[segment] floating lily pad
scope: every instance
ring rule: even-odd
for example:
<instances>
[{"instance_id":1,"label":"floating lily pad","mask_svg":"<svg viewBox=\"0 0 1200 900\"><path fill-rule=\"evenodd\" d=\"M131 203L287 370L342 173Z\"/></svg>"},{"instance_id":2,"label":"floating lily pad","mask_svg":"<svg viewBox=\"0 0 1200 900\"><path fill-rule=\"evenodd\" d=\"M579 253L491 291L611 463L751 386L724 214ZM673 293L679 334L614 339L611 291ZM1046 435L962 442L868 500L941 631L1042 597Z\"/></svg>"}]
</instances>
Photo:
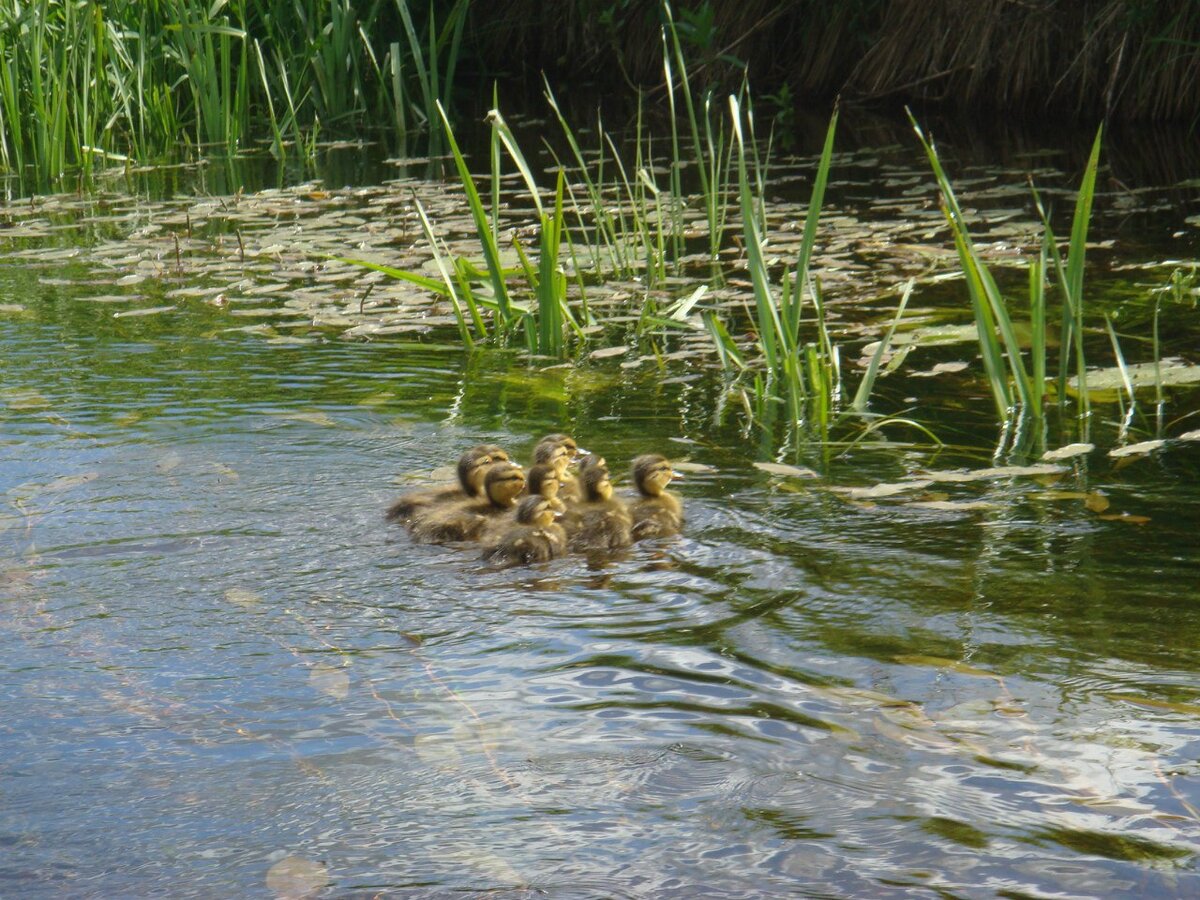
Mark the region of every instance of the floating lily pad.
<instances>
[{"instance_id":1,"label":"floating lily pad","mask_svg":"<svg viewBox=\"0 0 1200 900\"><path fill-rule=\"evenodd\" d=\"M1054 461L1068 459L1087 454L1095 449L1094 444L1088 443L1073 443L1054 450L1047 451L1042 455L1041 459L1047 461Z\"/></svg>"},{"instance_id":2,"label":"floating lily pad","mask_svg":"<svg viewBox=\"0 0 1200 900\"><path fill-rule=\"evenodd\" d=\"M680 472L687 472L701 474L714 473L718 471L714 466L687 461L673 461L671 464L673 469Z\"/></svg>"},{"instance_id":3,"label":"floating lily pad","mask_svg":"<svg viewBox=\"0 0 1200 900\"><path fill-rule=\"evenodd\" d=\"M950 512L977 511L998 508L998 504L988 501L962 501L942 500L910 501L905 507Z\"/></svg>"},{"instance_id":4,"label":"floating lily pad","mask_svg":"<svg viewBox=\"0 0 1200 900\"><path fill-rule=\"evenodd\" d=\"M138 317L144 317L169 312L177 311L178 308L174 306L160 306L121 311L113 314L113 318Z\"/></svg>"},{"instance_id":5,"label":"floating lily pad","mask_svg":"<svg viewBox=\"0 0 1200 900\"><path fill-rule=\"evenodd\" d=\"M1151 440L1133 444L1110 450L1108 455L1113 458L1119 458L1147 454L1160 448L1166 444L1165 440Z\"/></svg>"},{"instance_id":6,"label":"floating lily pad","mask_svg":"<svg viewBox=\"0 0 1200 900\"><path fill-rule=\"evenodd\" d=\"M596 350L589 353L589 358L595 360L605 359L623 355L628 352L628 347L624 346L615 346Z\"/></svg>"},{"instance_id":7,"label":"floating lily pad","mask_svg":"<svg viewBox=\"0 0 1200 900\"><path fill-rule=\"evenodd\" d=\"M924 471L915 476L919 479L925 479L924 483L934 482L941 483L964 483L1006 477L1032 477L1057 475L1068 471L1065 467L1046 463L1023 466L1015 466L995 467L965 472L943 471Z\"/></svg>"},{"instance_id":8,"label":"floating lily pad","mask_svg":"<svg viewBox=\"0 0 1200 900\"><path fill-rule=\"evenodd\" d=\"M241 606L252 606L261 603L262 598L256 592L241 588L231 588L224 591L223 595L225 600L230 603Z\"/></svg>"},{"instance_id":9,"label":"floating lily pad","mask_svg":"<svg viewBox=\"0 0 1200 900\"><path fill-rule=\"evenodd\" d=\"M837 490L856 500L879 499L894 496L928 487L933 482L926 480L917 480L894 483L882 483L869 487L851 488L847 489L841 488Z\"/></svg>"},{"instance_id":10,"label":"floating lily pad","mask_svg":"<svg viewBox=\"0 0 1200 900\"><path fill-rule=\"evenodd\" d=\"M1152 520L1147 516L1124 513L1118 514L1101 515L1099 518L1106 521L1112 521L1123 522L1127 524L1143 525L1148 523Z\"/></svg>"},{"instance_id":11,"label":"floating lily pad","mask_svg":"<svg viewBox=\"0 0 1200 900\"><path fill-rule=\"evenodd\" d=\"M1156 368L1155 363L1140 363L1126 366L1125 373L1134 387L1153 387L1160 379L1163 386L1170 387L1200 384L1200 365L1187 363L1177 359L1163 359ZM1125 379L1119 366L1087 372L1086 380L1089 394L1121 391L1125 390ZM1078 391L1078 378L1073 378L1068 382L1072 391Z\"/></svg>"},{"instance_id":12,"label":"floating lily pad","mask_svg":"<svg viewBox=\"0 0 1200 900\"><path fill-rule=\"evenodd\" d=\"M785 477L814 478L819 477L818 473L810 469L802 467L770 462L754 462L754 467L769 474Z\"/></svg>"}]
</instances>

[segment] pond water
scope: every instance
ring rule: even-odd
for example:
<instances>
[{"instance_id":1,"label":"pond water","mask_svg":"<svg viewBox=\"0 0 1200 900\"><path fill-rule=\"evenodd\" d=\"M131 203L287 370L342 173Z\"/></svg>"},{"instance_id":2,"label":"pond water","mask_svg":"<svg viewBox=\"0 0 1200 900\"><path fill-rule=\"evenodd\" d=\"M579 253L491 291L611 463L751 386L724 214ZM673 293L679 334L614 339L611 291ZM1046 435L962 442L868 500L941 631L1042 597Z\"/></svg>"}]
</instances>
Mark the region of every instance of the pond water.
<instances>
[{"instance_id":1,"label":"pond water","mask_svg":"<svg viewBox=\"0 0 1200 900\"><path fill-rule=\"evenodd\" d=\"M61 198L8 208L7 265L1 270L0 677L0 896L364 896L741 897L780 896L1195 896L1200 890L1200 441L1179 439L1195 422L1195 389L1172 392L1161 448L1114 459L1116 402L1098 407L1097 449L1034 472L1004 467L1038 462L1037 456L997 458L986 388L951 376L885 381L881 402L909 406L949 444L882 442L781 457L779 435L746 426L719 373L687 353L658 367L651 352L537 369L515 351L456 349L438 311L403 303L382 280L370 296L338 266L300 270L304 254L344 239L339 227L402 249L401 187L328 195L312 190L151 204L138 197ZM571 557L531 569L488 570L468 548L418 546L381 518L388 501L475 442L499 442L523 460L539 435L564 429L617 465L648 450L684 460L685 535L602 561ZM1182 244L1194 256L1197 232L1164 188L1109 216L1102 241L1139 222L1154 250L1117 241L1098 283L1139 331L1148 321L1141 278ZM841 251L883 280L930 264L930 251L875 248L868 233ZM225 228L202 237L203 219L241 204L254 268ZM1179 312L1164 350L1196 363L1196 314ZM962 304L961 283L929 283L922 304ZM895 149L857 155L864 180L881 176ZM851 312L845 326L878 338L880 309ZM937 210L914 200L895 215L915 231ZM852 234L852 179L833 213ZM913 364L974 358L962 343ZM1010 221L1007 193L993 202L995 229Z\"/></svg>"}]
</instances>

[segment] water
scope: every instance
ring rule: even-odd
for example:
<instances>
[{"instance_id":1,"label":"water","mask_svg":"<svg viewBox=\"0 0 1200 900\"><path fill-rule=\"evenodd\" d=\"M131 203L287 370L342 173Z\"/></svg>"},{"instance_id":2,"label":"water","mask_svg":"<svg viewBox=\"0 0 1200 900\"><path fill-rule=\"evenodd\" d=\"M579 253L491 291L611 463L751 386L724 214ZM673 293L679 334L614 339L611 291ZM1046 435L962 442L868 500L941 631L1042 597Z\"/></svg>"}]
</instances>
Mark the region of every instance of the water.
<instances>
[{"instance_id":1,"label":"water","mask_svg":"<svg viewBox=\"0 0 1200 900\"><path fill-rule=\"evenodd\" d=\"M820 479L777 477L752 465L772 457L775 437L746 432L714 373L683 362L622 368L620 359L533 372L515 352L465 353L430 342L344 343L297 330L309 343L265 342L263 329L230 330L227 312L200 301L159 316L114 318L110 311L156 306L175 285L170 252L151 279L130 286L83 284L94 259L37 264L35 253L0 279L0 348L3 361L0 492L0 896L441 896L445 894L576 897L945 896L1186 897L1200 892L1200 564L1200 443L1177 441L1125 465L1096 450L1056 477L1001 476L880 499L843 491L921 472L990 466L986 399L915 378L884 392L899 404L911 392L956 447L860 446L844 458L800 460L821 469ZM476 442L499 442L523 459L539 435L565 429L614 464L656 450L693 463L679 487L689 520L684 535L601 563L573 557L532 569L488 571L469 550L413 545L381 512L406 486ZM86 299L96 292L138 292L123 306ZM980 508L936 508L947 499L991 504ZM1176 394L1176 416L1195 402Z\"/></svg>"}]
</instances>

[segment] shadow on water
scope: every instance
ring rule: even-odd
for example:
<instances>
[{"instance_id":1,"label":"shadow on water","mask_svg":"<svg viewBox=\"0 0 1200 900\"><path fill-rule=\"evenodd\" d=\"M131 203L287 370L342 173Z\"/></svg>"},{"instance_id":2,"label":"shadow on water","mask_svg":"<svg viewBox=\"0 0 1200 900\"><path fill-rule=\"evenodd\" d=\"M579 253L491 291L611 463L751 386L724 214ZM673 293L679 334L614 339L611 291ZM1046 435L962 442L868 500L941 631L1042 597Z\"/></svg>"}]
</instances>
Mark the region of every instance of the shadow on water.
<instances>
[{"instance_id":1,"label":"shadow on water","mask_svg":"<svg viewBox=\"0 0 1200 900\"><path fill-rule=\"evenodd\" d=\"M357 322L316 325L333 293L361 306L361 292L301 271L283 293L253 272L208 274L230 302L170 294L207 285L201 263L173 272L173 244L161 236L129 237L118 265L120 236L182 218L177 209L140 211L103 198L127 223L62 214L86 252L63 240L53 208L8 241L9 263L0 272L3 453L0 518L0 847L0 892L26 896L245 895L467 894L690 897L971 895L1184 896L1195 894L1200 843L1200 613L1195 535L1200 525L1200 443L1180 441L1123 462L1098 450L1051 471L936 482L929 473L975 474L989 466L994 427L970 383L915 379L886 385L881 403L920 405L952 446L876 444L824 459L815 478L756 469L775 447L745 429L716 372L689 359L656 363L652 353L534 370L514 351L462 352L439 325L365 342L337 338ZM497 441L524 459L540 434L566 429L621 470L633 455L655 449L691 464L680 487L689 520L683 536L600 561L571 557L534 569L487 570L469 548L417 546L381 520L387 502L472 443ZM268 195L256 213L275 223L260 243L281 259L311 212L306 195ZM310 208L355 233L394 213L387 195L369 193L359 206ZM924 477L926 485L890 495L870 488ZM301 291L321 298L286 324ZM239 324L234 309L272 311ZM1195 329L1170 337L1184 353Z\"/></svg>"}]
</instances>

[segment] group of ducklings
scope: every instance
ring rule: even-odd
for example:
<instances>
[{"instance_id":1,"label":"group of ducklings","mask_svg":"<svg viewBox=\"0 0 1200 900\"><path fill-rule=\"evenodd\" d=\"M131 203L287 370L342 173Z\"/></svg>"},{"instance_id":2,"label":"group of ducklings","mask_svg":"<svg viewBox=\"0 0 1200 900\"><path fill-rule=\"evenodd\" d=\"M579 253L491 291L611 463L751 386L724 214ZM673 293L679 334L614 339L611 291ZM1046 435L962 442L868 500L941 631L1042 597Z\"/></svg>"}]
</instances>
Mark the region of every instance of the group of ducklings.
<instances>
[{"instance_id":1,"label":"group of ducklings","mask_svg":"<svg viewBox=\"0 0 1200 900\"><path fill-rule=\"evenodd\" d=\"M478 445L461 454L457 464L458 483L411 492L400 497L387 511L387 520L403 523L417 541L429 543L479 541L483 547L482 559L501 568L546 561L570 552L588 553L617 551L636 541L678 533L684 521L680 499L665 489L676 474L667 458L657 454L640 455L632 461L632 479L638 495L628 502L615 496L606 460L594 453L581 453L575 440L564 434L551 434L539 441L533 451L533 464L527 472L497 445Z\"/></svg>"}]
</instances>

